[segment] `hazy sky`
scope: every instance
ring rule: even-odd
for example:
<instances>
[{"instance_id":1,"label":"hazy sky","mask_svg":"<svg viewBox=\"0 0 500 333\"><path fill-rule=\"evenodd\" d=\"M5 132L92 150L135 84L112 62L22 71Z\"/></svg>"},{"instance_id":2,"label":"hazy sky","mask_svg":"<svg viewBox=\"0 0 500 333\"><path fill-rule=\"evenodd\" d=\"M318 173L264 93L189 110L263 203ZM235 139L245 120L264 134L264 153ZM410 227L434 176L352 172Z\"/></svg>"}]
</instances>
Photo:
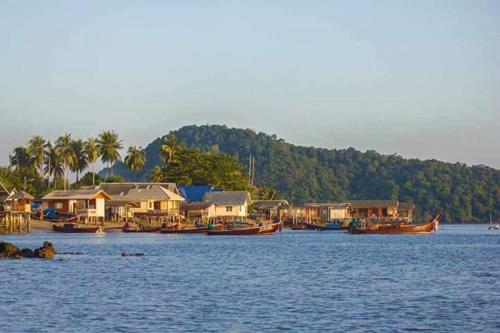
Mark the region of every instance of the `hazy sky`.
<instances>
[{"instance_id":1,"label":"hazy sky","mask_svg":"<svg viewBox=\"0 0 500 333\"><path fill-rule=\"evenodd\" d=\"M53 139L64 132L83 137L97 134L101 129L115 129L127 144L143 145L173 129L190 124L224 124L234 127L250 128L276 135L296 144L343 148L351 146L361 150L374 149L383 153L397 153L406 157L431 158L500 167L500 1L234 1L0 1L0 163L6 163L10 150L37 133Z\"/></svg>"}]
</instances>

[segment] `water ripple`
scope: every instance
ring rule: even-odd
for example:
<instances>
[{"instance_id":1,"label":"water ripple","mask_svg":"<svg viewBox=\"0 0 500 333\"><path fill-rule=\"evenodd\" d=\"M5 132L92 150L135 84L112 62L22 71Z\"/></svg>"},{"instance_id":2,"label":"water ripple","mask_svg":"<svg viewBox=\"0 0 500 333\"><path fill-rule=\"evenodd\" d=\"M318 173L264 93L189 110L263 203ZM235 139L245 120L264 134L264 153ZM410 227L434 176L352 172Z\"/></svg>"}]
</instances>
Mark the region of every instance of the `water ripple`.
<instances>
[{"instance_id":1,"label":"water ripple","mask_svg":"<svg viewBox=\"0 0 500 333\"><path fill-rule=\"evenodd\" d=\"M52 233L34 233L29 236L3 236L2 240L14 242L20 246L35 247L48 238L62 252L84 252L79 256L63 255L64 261L0 261L0 332L75 332L153 332L323 332L327 331L352 332L419 332L498 331L500 326L500 262L497 258L500 248L500 234L487 233L485 227L444 226L439 234L430 236L353 236L336 233L308 232L286 232L268 237L222 237L109 234L103 236L85 235L63 235ZM129 253L144 252L145 257L121 257L123 250Z\"/></svg>"}]
</instances>

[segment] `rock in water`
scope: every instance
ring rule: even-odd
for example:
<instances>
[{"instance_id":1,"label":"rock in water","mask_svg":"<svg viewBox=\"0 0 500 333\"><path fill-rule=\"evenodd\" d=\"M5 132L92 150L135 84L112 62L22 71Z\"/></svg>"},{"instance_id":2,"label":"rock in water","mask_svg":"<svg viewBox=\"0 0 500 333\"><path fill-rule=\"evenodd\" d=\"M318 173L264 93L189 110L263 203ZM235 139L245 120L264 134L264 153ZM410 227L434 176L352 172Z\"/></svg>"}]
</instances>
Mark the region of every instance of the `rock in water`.
<instances>
[{"instance_id":1,"label":"rock in water","mask_svg":"<svg viewBox=\"0 0 500 333\"><path fill-rule=\"evenodd\" d=\"M26 258L35 258L35 254L34 251L28 248L23 248L19 253L21 257Z\"/></svg>"},{"instance_id":2,"label":"rock in water","mask_svg":"<svg viewBox=\"0 0 500 333\"><path fill-rule=\"evenodd\" d=\"M52 243L48 241L43 242L43 246L35 250L34 253L35 257L41 258L44 259L53 259L56 253L56 251Z\"/></svg>"},{"instance_id":3,"label":"rock in water","mask_svg":"<svg viewBox=\"0 0 500 333\"><path fill-rule=\"evenodd\" d=\"M0 257L7 258L15 258L19 256L19 254L20 250L14 245L10 243L6 242L0 242Z\"/></svg>"}]
</instances>

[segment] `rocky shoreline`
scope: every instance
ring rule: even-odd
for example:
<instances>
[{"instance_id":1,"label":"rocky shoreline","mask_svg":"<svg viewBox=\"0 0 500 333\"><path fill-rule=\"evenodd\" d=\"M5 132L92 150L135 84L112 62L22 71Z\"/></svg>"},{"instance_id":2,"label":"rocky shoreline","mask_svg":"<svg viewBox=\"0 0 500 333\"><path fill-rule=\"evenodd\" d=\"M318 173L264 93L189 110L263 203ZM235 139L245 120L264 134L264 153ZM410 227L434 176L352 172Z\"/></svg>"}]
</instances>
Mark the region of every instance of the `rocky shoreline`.
<instances>
[{"instance_id":1,"label":"rocky shoreline","mask_svg":"<svg viewBox=\"0 0 500 333\"><path fill-rule=\"evenodd\" d=\"M17 259L30 258L49 259L53 259L57 252L55 248L51 242L45 241L42 246L38 248L33 250L26 248L21 249L15 246L14 244L6 242L0 242L0 259Z\"/></svg>"}]
</instances>

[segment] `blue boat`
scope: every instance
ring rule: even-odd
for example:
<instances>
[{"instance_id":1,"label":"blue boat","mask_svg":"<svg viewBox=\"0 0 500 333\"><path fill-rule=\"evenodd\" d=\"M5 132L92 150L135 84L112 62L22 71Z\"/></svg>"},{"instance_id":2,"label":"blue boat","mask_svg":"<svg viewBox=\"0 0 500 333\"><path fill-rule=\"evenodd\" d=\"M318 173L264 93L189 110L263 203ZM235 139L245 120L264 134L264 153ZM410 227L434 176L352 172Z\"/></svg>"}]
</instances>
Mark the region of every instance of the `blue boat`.
<instances>
[{"instance_id":1,"label":"blue boat","mask_svg":"<svg viewBox=\"0 0 500 333\"><path fill-rule=\"evenodd\" d=\"M344 226L342 222L343 221L329 221L324 224L324 225L308 223L305 223L306 228L308 229L324 231L333 231L344 230L348 230L348 226Z\"/></svg>"}]
</instances>

